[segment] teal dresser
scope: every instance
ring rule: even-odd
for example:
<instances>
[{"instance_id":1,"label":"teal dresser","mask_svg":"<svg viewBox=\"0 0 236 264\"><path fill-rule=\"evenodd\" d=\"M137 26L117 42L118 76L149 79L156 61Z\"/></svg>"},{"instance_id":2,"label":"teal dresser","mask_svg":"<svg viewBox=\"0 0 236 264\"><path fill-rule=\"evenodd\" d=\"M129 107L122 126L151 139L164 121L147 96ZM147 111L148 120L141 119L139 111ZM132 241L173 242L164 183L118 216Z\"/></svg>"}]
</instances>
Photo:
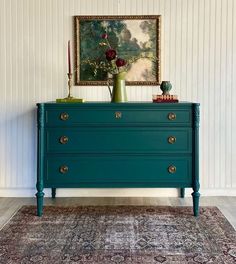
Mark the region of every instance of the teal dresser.
<instances>
[{"instance_id":1,"label":"teal dresser","mask_svg":"<svg viewBox=\"0 0 236 264\"><path fill-rule=\"evenodd\" d=\"M42 216L43 206L44 188L52 188L52 198L56 196L56 188L108 188L168 188L180 188L182 198L184 194L184 188L193 188L193 215L198 216L199 199L199 104L193 103L170 103L166 104L148 103L96 103L69 104L63 103L38 103L38 156L37 179L37 215Z\"/></svg>"}]
</instances>

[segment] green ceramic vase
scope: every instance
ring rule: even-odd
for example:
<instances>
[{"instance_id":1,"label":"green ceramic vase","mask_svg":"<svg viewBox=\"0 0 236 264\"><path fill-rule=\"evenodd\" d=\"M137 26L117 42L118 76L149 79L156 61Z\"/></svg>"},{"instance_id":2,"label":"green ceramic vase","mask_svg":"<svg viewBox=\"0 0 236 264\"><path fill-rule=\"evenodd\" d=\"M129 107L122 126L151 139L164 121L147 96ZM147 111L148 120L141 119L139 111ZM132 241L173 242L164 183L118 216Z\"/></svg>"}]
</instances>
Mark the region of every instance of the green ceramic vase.
<instances>
[{"instance_id":1,"label":"green ceramic vase","mask_svg":"<svg viewBox=\"0 0 236 264\"><path fill-rule=\"evenodd\" d=\"M113 90L111 94L111 102L119 103L123 102L127 102L128 101L127 96L126 89L125 78L126 72L121 72L117 74L114 74L113 77Z\"/></svg>"},{"instance_id":2,"label":"green ceramic vase","mask_svg":"<svg viewBox=\"0 0 236 264\"><path fill-rule=\"evenodd\" d=\"M161 89L163 93L161 94L165 95L169 95L169 91L171 90L172 86L170 82L171 81L162 81L161 86L160 84L160 89Z\"/></svg>"}]
</instances>

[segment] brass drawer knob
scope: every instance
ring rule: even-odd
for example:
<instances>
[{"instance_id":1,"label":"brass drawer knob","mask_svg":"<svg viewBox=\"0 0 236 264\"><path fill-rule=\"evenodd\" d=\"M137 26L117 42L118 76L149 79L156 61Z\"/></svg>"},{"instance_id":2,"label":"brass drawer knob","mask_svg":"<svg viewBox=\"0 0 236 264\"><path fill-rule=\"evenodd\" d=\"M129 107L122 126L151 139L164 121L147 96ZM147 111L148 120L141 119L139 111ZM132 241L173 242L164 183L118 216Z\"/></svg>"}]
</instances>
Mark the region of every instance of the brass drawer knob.
<instances>
[{"instance_id":1,"label":"brass drawer knob","mask_svg":"<svg viewBox=\"0 0 236 264\"><path fill-rule=\"evenodd\" d=\"M176 167L173 165L172 165L168 167L168 172L173 174L174 173L176 172Z\"/></svg>"},{"instance_id":2,"label":"brass drawer knob","mask_svg":"<svg viewBox=\"0 0 236 264\"><path fill-rule=\"evenodd\" d=\"M122 117L122 113L120 112L115 112L115 117L116 119L120 119Z\"/></svg>"},{"instance_id":3,"label":"brass drawer knob","mask_svg":"<svg viewBox=\"0 0 236 264\"><path fill-rule=\"evenodd\" d=\"M174 113L169 113L168 115L168 119L171 120L175 120L176 118L176 114Z\"/></svg>"},{"instance_id":4,"label":"brass drawer knob","mask_svg":"<svg viewBox=\"0 0 236 264\"><path fill-rule=\"evenodd\" d=\"M170 136L169 138L168 136L168 141L170 144L174 144L176 141L176 137L172 136Z\"/></svg>"},{"instance_id":5,"label":"brass drawer knob","mask_svg":"<svg viewBox=\"0 0 236 264\"><path fill-rule=\"evenodd\" d=\"M64 112L62 114L61 112L60 119L64 121L68 120L69 116L69 114Z\"/></svg>"},{"instance_id":6,"label":"brass drawer knob","mask_svg":"<svg viewBox=\"0 0 236 264\"><path fill-rule=\"evenodd\" d=\"M64 165L62 166L61 166L59 170L60 172L60 173L64 174L68 172L69 168L68 170L68 166Z\"/></svg>"},{"instance_id":7,"label":"brass drawer knob","mask_svg":"<svg viewBox=\"0 0 236 264\"><path fill-rule=\"evenodd\" d=\"M67 144L69 139L67 136L61 136L60 139L60 143L63 144Z\"/></svg>"}]
</instances>

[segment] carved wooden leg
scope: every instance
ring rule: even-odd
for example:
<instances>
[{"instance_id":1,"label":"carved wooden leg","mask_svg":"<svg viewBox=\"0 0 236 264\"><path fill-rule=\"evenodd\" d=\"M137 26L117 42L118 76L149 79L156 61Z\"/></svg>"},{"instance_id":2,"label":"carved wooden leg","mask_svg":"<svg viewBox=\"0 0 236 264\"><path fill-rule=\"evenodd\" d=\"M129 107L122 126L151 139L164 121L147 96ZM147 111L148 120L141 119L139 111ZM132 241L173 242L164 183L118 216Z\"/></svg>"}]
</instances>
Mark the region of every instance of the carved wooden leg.
<instances>
[{"instance_id":1,"label":"carved wooden leg","mask_svg":"<svg viewBox=\"0 0 236 264\"><path fill-rule=\"evenodd\" d=\"M199 203L200 193L198 191L194 190L193 194L192 192L193 202L193 208L194 216L198 216L199 214Z\"/></svg>"},{"instance_id":2,"label":"carved wooden leg","mask_svg":"<svg viewBox=\"0 0 236 264\"><path fill-rule=\"evenodd\" d=\"M37 182L36 186L37 190L36 196L37 198L37 216L42 216L43 210L43 200L44 196L43 189L43 184L41 182Z\"/></svg>"},{"instance_id":3,"label":"carved wooden leg","mask_svg":"<svg viewBox=\"0 0 236 264\"><path fill-rule=\"evenodd\" d=\"M52 195L53 200L56 196L56 188L52 188L51 191L53 192L51 193Z\"/></svg>"},{"instance_id":4,"label":"carved wooden leg","mask_svg":"<svg viewBox=\"0 0 236 264\"><path fill-rule=\"evenodd\" d=\"M37 183L36 185L37 191L36 195L37 199L37 214L38 216L42 216L43 210L43 201L44 195L43 191L44 187L43 181L44 163L44 133L45 135L44 126L44 119L45 115L44 110L44 104L39 104L38 107L37 115L38 121L38 135L37 139L38 143L37 152Z\"/></svg>"},{"instance_id":5,"label":"carved wooden leg","mask_svg":"<svg viewBox=\"0 0 236 264\"><path fill-rule=\"evenodd\" d=\"M180 191L180 197L183 198L185 197L185 188L181 188Z\"/></svg>"},{"instance_id":6,"label":"carved wooden leg","mask_svg":"<svg viewBox=\"0 0 236 264\"><path fill-rule=\"evenodd\" d=\"M193 155L194 153L193 166L193 191L192 195L193 199L193 208L194 216L198 216L199 212L199 201L200 195L199 190L200 186L199 179L199 123L200 119L199 104L193 104L193 128L194 150Z\"/></svg>"},{"instance_id":7,"label":"carved wooden leg","mask_svg":"<svg viewBox=\"0 0 236 264\"><path fill-rule=\"evenodd\" d=\"M199 194L200 184L198 178L199 177L195 177L193 184L193 191L192 195L193 199L193 210L194 216L198 216L199 214L199 204L200 192Z\"/></svg>"}]
</instances>

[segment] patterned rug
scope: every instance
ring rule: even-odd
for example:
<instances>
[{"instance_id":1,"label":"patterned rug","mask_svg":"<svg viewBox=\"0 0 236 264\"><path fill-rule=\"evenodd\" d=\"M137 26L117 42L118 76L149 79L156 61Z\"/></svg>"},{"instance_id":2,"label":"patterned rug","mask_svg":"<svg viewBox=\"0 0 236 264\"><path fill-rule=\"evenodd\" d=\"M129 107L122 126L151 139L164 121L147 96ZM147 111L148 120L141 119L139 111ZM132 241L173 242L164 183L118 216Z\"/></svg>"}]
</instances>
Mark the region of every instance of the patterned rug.
<instances>
[{"instance_id":1,"label":"patterned rug","mask_svg":"<svg viewBox=\"0 0 236 264\"><path fill-rule=\"evenodd\" d=\"M26 264L31 263L54 264L61 263L112 264L126 264L173 263L177 264L192 263L212 263L217 264L226 263L236 263L236 232L219 210L215 207L202 207L198 219L193 216L191 207L116 206L62 207L48 206L44 207L44 215L40 218L35 215L37 209L33 206L23 206L0 232L0 262L5 264L14 263Z\"/></svg>"}]
</instances>

